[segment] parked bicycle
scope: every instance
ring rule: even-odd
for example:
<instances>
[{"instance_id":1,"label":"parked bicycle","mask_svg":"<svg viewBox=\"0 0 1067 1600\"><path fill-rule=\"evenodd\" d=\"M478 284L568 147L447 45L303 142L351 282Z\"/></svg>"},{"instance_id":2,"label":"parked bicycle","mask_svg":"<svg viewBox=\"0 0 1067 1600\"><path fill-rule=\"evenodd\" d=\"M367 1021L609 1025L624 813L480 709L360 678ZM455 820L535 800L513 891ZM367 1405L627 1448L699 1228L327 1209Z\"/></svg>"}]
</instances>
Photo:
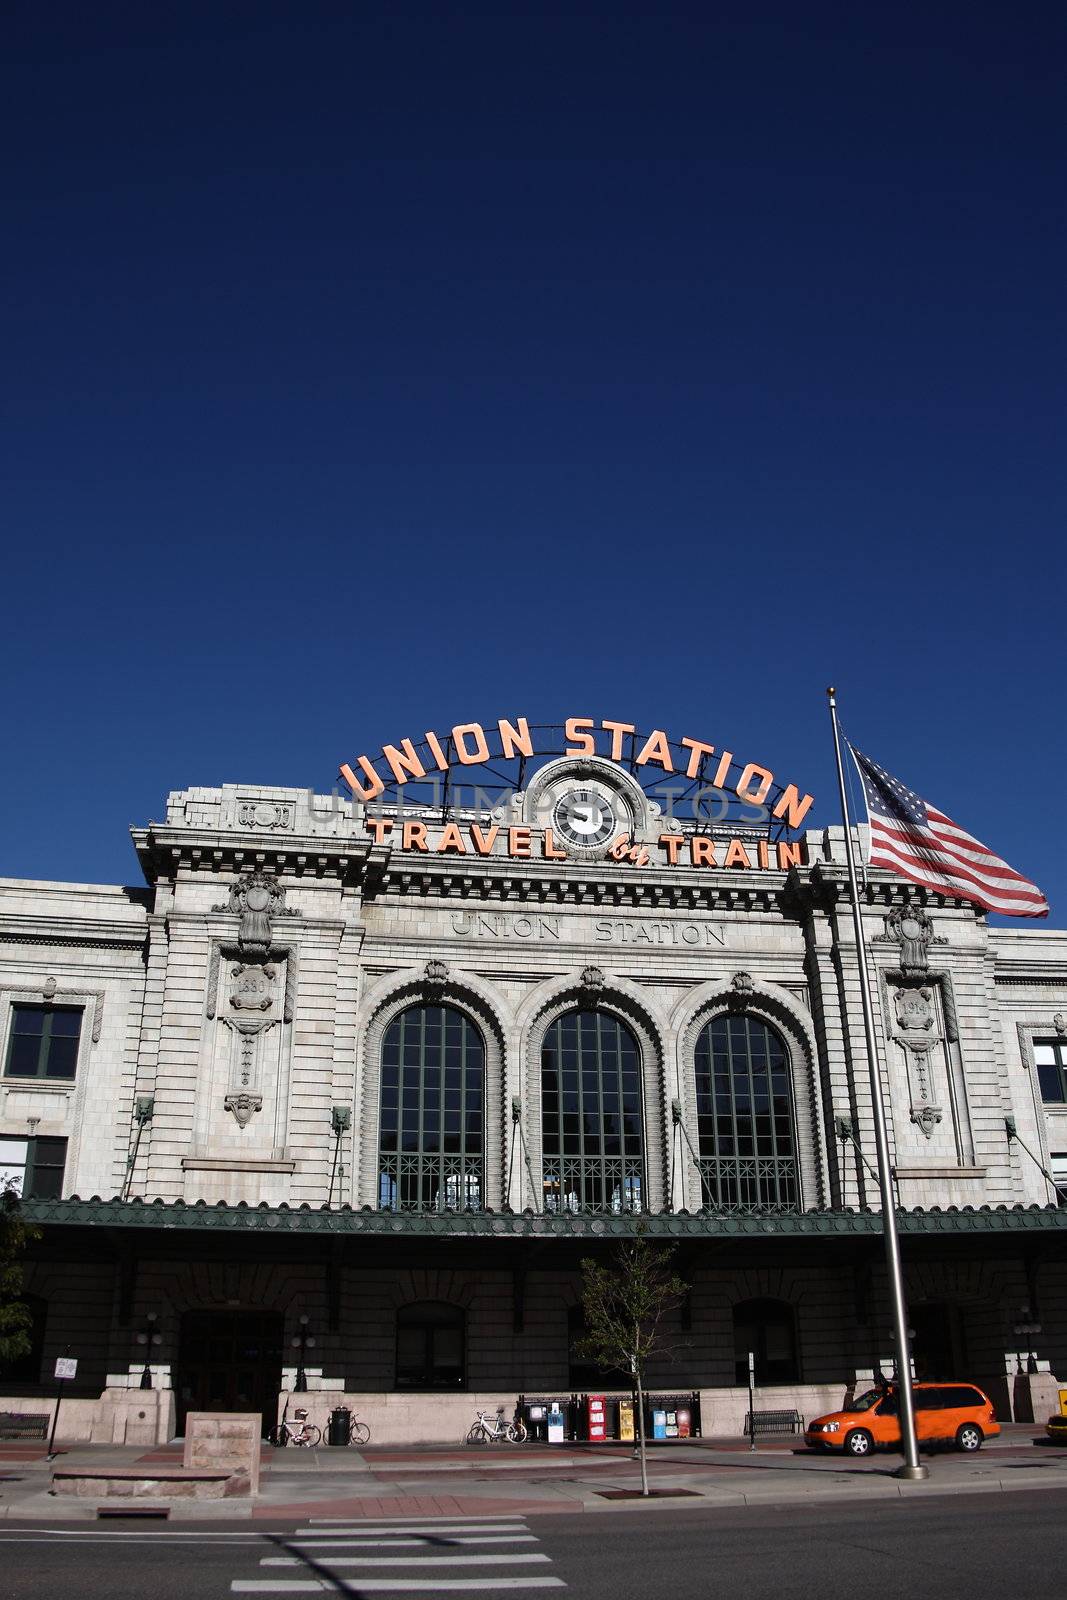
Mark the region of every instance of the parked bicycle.
<instances>
[{"instance_id":1,"label":"parked bicycle","mask_svg":"<svg viewBox=\"0 0 1067 1600\"><path fill-rule=\"evenodd\" d=\"M290 1446L308 1448L315 1448L321 1442L321 1430L307 1420L307 1410L297 1409L294 1413L292 1422L285 1418L271 1430L268 1436L270 1443L277 1447Z\"/></svg>"},{"instance_id":2,"label":"parked bicycle","mask_svg":"<svg viewBox=\"0 0 1067 1600\"><path fill-rule=\"evenodd\" d=\"M493 1418L486 1412L480 1410L466 1437L466 1443L472 1445L482 1445L506 1441L512 1443L525 1443L528 1436L528 1430L520 1419L506 1424L502 1408Z\"/></svg>"}]
</instances>

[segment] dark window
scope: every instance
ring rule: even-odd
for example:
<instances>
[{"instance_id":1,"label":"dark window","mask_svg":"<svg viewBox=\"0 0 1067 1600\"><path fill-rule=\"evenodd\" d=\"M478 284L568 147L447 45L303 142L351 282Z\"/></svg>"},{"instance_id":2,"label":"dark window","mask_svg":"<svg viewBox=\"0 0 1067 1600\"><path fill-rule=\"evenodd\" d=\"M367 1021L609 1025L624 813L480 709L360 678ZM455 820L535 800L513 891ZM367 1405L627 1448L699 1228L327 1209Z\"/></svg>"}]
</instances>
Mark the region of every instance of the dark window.
<instances>
[{"instance_id":1,"label":"dark window","mask_svg":"<svg viewBox=\"0 0 1067 1600\"><path fill-rule=\"evenodd\" d=\"M736 1212L796 1209L799 1199L790 1059L781 1037L755 1016L742 1014L717 1017L703 1028L696 1044L695 1059L699 1152L703 1202L707 1208Z\"/></svg>"},{"instance_id":2,"label":"dark window","mask_svg":"<svg viewBox=\"0 0 1067 1600\"><path fill-rule=\"evenodd\" d=\"M0 1376L8 1385L19 1382L35 1385L41 1383L41 1373L47 1317L47 1302L39 1296L27 1294L20 1297L30 1314L30 1325L27 1330L31 1346L23 1355L0 1366Z\"/></svg>"},{"instance_id":3,"label":"dark window","mask_svg":"<svg viewBox=\"0 0 1067 1600\"><path fill-rule=\"evenodd\" d=\"M27 1005L12 1005L12 1021L6 1068L7 1076L71 1080L75 1078L82 1012L80 1008Z\"/></svg>"},{"instance_id":4,"label":"dark window","mask_svg":"<svg viewBox=\"0 0 1067 1600\"><path fill-rule=\"evenodd\" d=\"M465 1388L465 1317L462 1308L442 1302L425 1302L401 1307L397 1314L396 1345L396 1385L397 1389L452 1390Z\"/></svg>"},{"instance_id":5,"label":"dark window","mask_svg":"<svg viewBox=\"0 0 1067 1600\"><path fill-rule=\"evenodd\" d=\"M793 1309L788 1303L773 1299L754 1299L736 1304L733 1312L735 1360L735 1383L747 1386L749 1369L748 1356L751 1351L755 1359L755 1384L760 1385L785 1383L799 1380L796 1346L795 1319Z\"/></svg>"},{"instance_id":6,"label":"dark window","mask_svg":"<svg viewBox=\"0 0 1067 1600\"><path fill-rule=\"evenodd\" d=\"M583 1307L579 1305L570 1308L568 1312L568 1349L569 1385L571 1389L583 1392L598 1392L604 1390L630 1389L633 1381L629 1373L624 1373L621 1369L603 1366L576 1348L587 1332Z\"/></svg>"},{"instance_id":7,"label":"dark window","mask_svg":"<svg viewBox=\"0 0 1067 1600\"><path fill-rule=\"evenodd\" d=\"M414 1211L481 1209L484 1193L484 1044L476 1028L460 1011L448 1006L416 1006L403 1011L388 1027L382 1045L378 1202L380 1209Z\"/></svg>"},{"instance_id":8,"label":"dark window","mask_svg":"<svg viewBox=\"0 0 1067 1600\"><path fill-rule=\"evenodd\" d=\"M1043 1102L1057 1104L1067 1102L1067 1040L1047 1039L1033 1041L1034 1056Z\"/></svg>"},{"instance_id":9,"label":"dark window","mask_svg":"<svg viewBox=\"0 0 1067 1600\"><path fill-rule=\"evenodd\" d=\"M548 1028L542 1050L541 1096L544 1209L548 1212L635 1212L643 1209L645 1192L643 1106L640 1051L632 1032L608 1012L590 1010L565 1013Z\"/></svg>"},{"instance_id":10,"label":"dark window","mask_svg":"<svg viewBox=\"0 0 1067 1600\"><path fill-rule=\"evenodd\" d=\"M23 1198L56 1198L62 1195L67 1139L47 1137L17 1138L0 1136L0 1187L10 1186Z\"/></svg>"}]
</instances>

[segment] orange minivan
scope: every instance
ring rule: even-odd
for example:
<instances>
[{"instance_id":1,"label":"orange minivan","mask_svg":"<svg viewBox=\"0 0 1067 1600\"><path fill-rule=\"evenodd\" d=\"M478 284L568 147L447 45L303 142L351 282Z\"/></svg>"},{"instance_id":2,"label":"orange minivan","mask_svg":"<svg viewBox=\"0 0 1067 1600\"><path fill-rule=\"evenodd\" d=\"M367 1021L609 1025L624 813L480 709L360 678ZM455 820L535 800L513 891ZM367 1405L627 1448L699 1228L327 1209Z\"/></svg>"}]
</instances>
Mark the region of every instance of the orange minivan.
<instances>
[{"instance_id":1,"label":"orange minivan","mask_svg":"<svg viewBox=\"0 0 1067 1600\"><path fill-rule=\"evenodd\" d=\"M918 1444L949 1443L967 1453L978 1450L985 1439L1001 1433L991 1400L973 1385L956 1384L918 1383L912 1386ZM849 1409L820 1416L806 1424L805 1442L814 1449L838 1449L860 1458L883 1446L900 1447L901 1441L897 1392L894 1386L870 1390L856 1397Z\"/></svg>"}]
</instances>

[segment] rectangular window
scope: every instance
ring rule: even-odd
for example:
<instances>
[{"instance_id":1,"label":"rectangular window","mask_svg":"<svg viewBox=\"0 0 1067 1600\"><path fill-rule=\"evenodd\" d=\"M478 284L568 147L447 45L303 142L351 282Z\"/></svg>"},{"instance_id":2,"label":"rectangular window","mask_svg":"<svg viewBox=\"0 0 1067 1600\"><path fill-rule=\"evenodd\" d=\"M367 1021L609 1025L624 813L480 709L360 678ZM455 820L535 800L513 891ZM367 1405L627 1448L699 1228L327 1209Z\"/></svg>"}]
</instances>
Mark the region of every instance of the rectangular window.
<instances>
[{"instance_id":1,"label":"rectangular window","mask_svg":"<svg viewBox=\"0 0 1067 1600\"><path fill-rule=\"evenodd\" d=\"M8 1077L40 1078L70 1082L75 1077L82 1015L81 1008L40 1005L17 1004L12 1006L11 1030L5 1071Z\"/></svg>"},{"instance_id":2,"label":"rectangular window","mask_svg":"<svg viewBox=\"0 0 1067 1600\"><path fill-rule=\"evenodd\" d=\"M1059 1204L1067 1204L1067 1151L1056 1152L1052 1151L1050 1155L1050 1167L1053 1179L1057 1189Z\"/></svg>"},{"instance_id":3,"label":"rectangular window","mask_svg":"<svg viewBox=\"0 0 1067 1600\"><path fill-rule=\"evenodd\" d=\"M59 1198L62 1193L67 1142L65 1138L44 1137L26 1138L0 1137L0 1188L11 1187L20 1197L30 1199Z\"/></svg>"},{"instance_id":4,"label":"rectangular window","mask_svg":"<svg viewBox=\"0 0 1067 1600\"><path fill-rule=\"evenodd\" d=\"M1055 1039L1034 1039L1033 1044L1034 1058L1038 1076L1042 1099L1047 1104L1062 1104L1067 1102L1067 1040Z\"/></svg>"}]
</instances>

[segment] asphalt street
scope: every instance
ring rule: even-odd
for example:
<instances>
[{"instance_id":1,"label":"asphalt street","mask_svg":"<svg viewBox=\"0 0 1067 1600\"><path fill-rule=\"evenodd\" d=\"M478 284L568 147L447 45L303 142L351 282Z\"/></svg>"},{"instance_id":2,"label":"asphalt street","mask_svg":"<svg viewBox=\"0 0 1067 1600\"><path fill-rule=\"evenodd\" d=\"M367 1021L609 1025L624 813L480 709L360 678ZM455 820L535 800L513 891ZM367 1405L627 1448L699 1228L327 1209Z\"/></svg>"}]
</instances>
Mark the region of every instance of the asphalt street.
<instances>
[{"instance_id":1,"label":"asphalt street","mask_svg":"<svg viewBox=\"0 0 1067 1600\"><path fill-rule=\"evenodd\" d=\"M379 1520L360 1524L314 1521L275 1528L147 1527L131 1522L0 1529L0 1594L4 1600L53 1600L58 1592L83 1600L293 1600L326 1592L348 1597L443 1595L481 1597L514 1590L551 1590L589 1600L663 1597L672 1600L800 1600L931 1594L942 1600L977 1600L1024 1592L1029 1600L1057 1600L1065 1593L1061 1559L1063 1510L1060 1494L1018 1492L859 1505L681 1510L657 1505L596 1514Z\"/></svg>"}]
</instances>

